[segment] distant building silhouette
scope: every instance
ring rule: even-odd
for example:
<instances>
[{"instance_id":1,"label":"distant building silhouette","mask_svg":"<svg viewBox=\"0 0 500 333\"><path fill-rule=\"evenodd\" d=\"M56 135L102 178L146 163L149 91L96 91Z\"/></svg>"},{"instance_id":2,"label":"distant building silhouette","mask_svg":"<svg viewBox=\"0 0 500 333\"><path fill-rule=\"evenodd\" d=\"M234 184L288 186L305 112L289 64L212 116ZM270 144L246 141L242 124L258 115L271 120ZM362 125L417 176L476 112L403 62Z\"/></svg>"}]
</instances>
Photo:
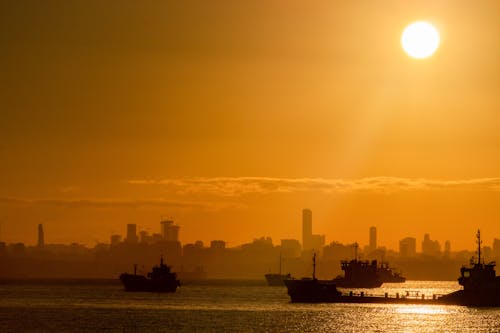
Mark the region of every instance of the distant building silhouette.
<instances>
[{"instance_id":1,"label":"distant building silhouette","mask_svg":"<svg viewBox=\"0 0 500 333\"><path fill-rule=\"evenodd\" d=\"M178 241L179 229L181 228L173 223L175 222L171 220L163 220L160 222L161 226L161 231L163 239L167 241Z\"/></svg>"},{"instance_id":2,"label":"distant building silhouette","mask_svg":"<svg viewBox=\"0 0 500 333\"><path fill-rule=\"evenodd\" d=\"M325 243L325 235L316 235L312 234L312 211L309 209L303 209L302 214L302 233L303 243L302 245L303 251L314 251L320 253Z\"/></svg>"},{"instance_id":3,"label":"distant building silhouette","mask_svg":"<svg viewBox=\"0 0 500 333\"><path fill-rule=\"evenodd\" d=\"M38 241L37 245L39 248L43 248L45 246L44 235L43 225L41 224L39 224L38 227Z\"/></svg>"},{"instance_id":4,"label":"distant building silhouette","mask_svg":"<svg viewBox=\"0 0 500 333\"><path fill-rule=\"evenodd\" d=\"M112 246L116 246L120 244L122 239L122 236L117 234L115 234L110 236L110 243Z\"/></svg>"},{"instance_id":5,"label":"distant building silhouette","mask_svg":"<svg viewBox=\"0 0 500 333\"><path fill-rule=\"evenodd\" d=\"M295 239L282 239L281 242L281 252L283 257L286 258L291 258L300 257L301 250L301 246L299 241Z\"/></svg>"},{"instance_id":6,"label":"distant building silhouette","mask_svg":"<svg viewBox=\"0 0 500 333\"><path fill-rule=\"evenodd\" d=\"M399 241L399 255L402 257L415 257L416 255L416 239L412 237L407 237Z\"/></svg>"},{"instance_id":7,"label":"distant building silhouette","mask_svg":"<svg viewBox=\"0 0 500 333\"><path fill-rule=\"evenodd\" d=\"M143 230L139 232L140 238L140 242L143 243L147 244L151 242L152 237L150 236L149 236L148 232Z\"/></svg>"},{"instance_id":8,"label":"distant building silhouette","mask_svg":"<svg viewBox=\"0 0 500 333\"><path fill-rule=\"evenodd\" d=\"M311 239L312 237L312 211L309 209L303 209L302 214L302 244L303 250L308 250L312 249Z\"/></svg>"},{"instance_id":9,"label":"distant building silhouette","mask_svg":"<svg viewBox=\"0 0 500 333\"><path fill-rule=\"evenodd\" d=\"M451 244L449 240L447 240L445 241L444 250L444 256L448 258L450 257L451 249Z\"/></svg>"},{"instance_id":10,"label":"distant building silhouette","mask_svg":"<svg viewBox=\"0 0 500 333\"><path fill-rule=\"evenodd\" d=\"M500 239L496 239L496 237L493 242L492 250L494 258L500 258Z\"/></svg>"},{"instance_id":11,"label":"distant building silhouette","mask_svg":"<svg viewBox=\"0 0 500 333\"><path fill-rule=\"evenodd\" d=\"M226 246L226 242L222 240L212 240L210 243L210 248L214 250L225 250Z\"/></svg>"},{"instance_id":12,"label":"distant building silhouette","mask_svg":"<svg viewBox=\"0 0 500 333\"><path fill-rule=\"evenodd\" d=\"M127 231L126 242L129 243L138 243L137 230L136 224L127 224Z\"/></svg>"},{"instance_id":13,"label":"distant building silhouette","mask_svg":"<svg viewBox=\"0 0 500 333\"><path fill-rule=\"evenodd\" d=\"M441 251L441 247L438 241L435 241L431 240L429 234L425 234L424 236L424 240L422 242L422 254L432 256L436 256L440 255Z\"/></svg>"},{"instance_id":14,"label":"distant building silhouette","mask_svg":"<svg viewBox=\"0 0 500 333\"><path fill-rule=\"evenodd\" d=\"M377 231L376 227L373 226L369 228L369 251L372 252L376 250L377 246Z\"/></svg>"}]
</instances>

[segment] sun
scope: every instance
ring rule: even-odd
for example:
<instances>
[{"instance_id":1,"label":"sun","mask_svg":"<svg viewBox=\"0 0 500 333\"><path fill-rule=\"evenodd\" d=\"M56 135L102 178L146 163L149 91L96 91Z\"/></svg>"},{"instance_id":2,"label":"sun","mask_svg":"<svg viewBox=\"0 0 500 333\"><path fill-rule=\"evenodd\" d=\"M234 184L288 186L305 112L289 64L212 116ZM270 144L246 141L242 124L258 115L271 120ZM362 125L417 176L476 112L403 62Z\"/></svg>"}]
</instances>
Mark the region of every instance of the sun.
<instances>
[{"instance_id":1,"label":"sun","mask_svg":"<svg viewBox=\"0 0 500 333\"><path fill-rule=\"evenodd\" d=\"M401 40L402 46L405 52L410 56L417 59L422 59L427 58L433 55L439 46L440 42L440 38L439 33L435 27L431 23L423 21L418 21L409 25L404 29Z\"/></svg>"}]
</instances>

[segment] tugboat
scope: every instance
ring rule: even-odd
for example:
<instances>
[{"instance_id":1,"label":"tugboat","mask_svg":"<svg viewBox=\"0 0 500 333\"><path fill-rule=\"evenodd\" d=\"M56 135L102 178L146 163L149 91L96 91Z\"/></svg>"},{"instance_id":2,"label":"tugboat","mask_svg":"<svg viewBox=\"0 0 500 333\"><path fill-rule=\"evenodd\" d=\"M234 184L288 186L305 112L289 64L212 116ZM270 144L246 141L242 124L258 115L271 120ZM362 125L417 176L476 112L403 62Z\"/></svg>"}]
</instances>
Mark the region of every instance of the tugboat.
<instances>
[{"instance_id":1,"label":"tugboat","mask_svg":"<svg viewBox=\"0 0 500 333\"><path fill-rule=\"evenodd\" d=\"M268 286L284 286L284 280L289 279L291 279L291 275L287 274L285 275L281 273L282 271L282 259L281 254L280 252L279 272L278 274L274 273L271 273L265 274L265 278L267 282Z\"/></svg>"},{"instance_id":2,"label":"tugboat","mask_svg":"<svg viewBox=\"0 0 500 333\"><path fill-rule=\"evenodd\" d=\"M163 263L163 257L161 257L160 266L154 266L151 272L147 274L147 277L142 275L136 275L137 265L134 265L134 274L122 273L119 278L123 284L126 291L141 292L175 292L178 286L180 286L180 282L177 277L176 273L171 272L171 268Z\"/></svg>"},{"instance_id":3,"label":"tugboat","mask_svg":"<svg viewBox=\"0 0 500 333\"><path fill-rule=\"evenodd\" d=\"M496 276L495 268L496 262L491 262L487 264L481 261L481 243L480 230L477 231L478 259L476 263L472 258L470 267L461 267L461 275L458 279L459 284L464 287L463 289L440 297L439 299L442 303L459 305L474 306L487 306L496 307L500 306L500 276Z\"/></svg>"},{"instance_id":4,"label":"tugboat","mask_svg":"<svg viewBox=\"0 0 500 333\"><path fill-rule=\"evenodd\" d=\"M303 278L299 280L289 279L283 280L286 286L292 302L318 303L323 302L335 302L340 299L341 293L336 288L335 282L334 284L332 280L318 280L315 275L316 261L316 253L313 256L313 271L312 278Z\"/></svg>"},{"instance_id":5,"label":"tugboat","mask_svg":"<svg viewBox=\"0 0 500 333\"><path fill-rule=\"evenodd\" d=\"M344 272L344 277L339 276L333 280L337 287L346 288L379 288L384 282L379 275L379 268L376 260L368 261L362 261L357 259L357 254L358 244L354 243L355 254L355 258L349 261L345 260L341 260L341 268Z\"/></svg>"}]
</instances>

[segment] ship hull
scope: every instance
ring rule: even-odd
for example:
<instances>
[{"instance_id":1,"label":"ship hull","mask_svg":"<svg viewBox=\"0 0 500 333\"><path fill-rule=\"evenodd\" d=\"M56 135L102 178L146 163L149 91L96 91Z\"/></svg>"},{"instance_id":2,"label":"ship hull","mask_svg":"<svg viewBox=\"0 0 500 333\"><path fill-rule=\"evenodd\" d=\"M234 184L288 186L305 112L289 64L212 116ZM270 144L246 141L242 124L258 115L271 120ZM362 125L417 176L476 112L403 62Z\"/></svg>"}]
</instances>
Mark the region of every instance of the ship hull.
<instances>
[{"instance_id":1,"label":"ship hull","mask_svg":"<svg viewBox=\"0 0 500 333\"><path fill-rule=\"evenodd\" d=\"M275 274L266 274L265 276L268 286L285 286L285 284L284 280L289 279L290 277L290 275Z\"/></svg>"},{"instance_id":2,"label":"ship hull","mask_svg":"<svg viewBox=\"0 0 500 333\"><path fill-rule=\"evenodd\" d=\"M337 278L332 281L334 282L337 287L342 288L376 288L380 287L383 283L381 280L377 279L368 279L350 280L343 278Z\"/></svg>"},{"instance_id":3,"label":"ship hull","mask_svg":"<svg viewBox=\"0 0 500 333\"><path fill-rule=\"evenodd\" d=\"M472 291L460 290L440 297L439 300L441 303L453 305L460 305L478 307L500 307L500 289L496 288L498 289L486 290Z\"/></svg>"},{"instance_id":4,"label":"ship hull","mask_svg":"<svg viewBox=\"0 0 500 333\"><path fill-rule=\"evenodd\" d=\"M125 274L121 274L120 279L126 291L135 292L156 292L171 293L175 292L179 285L179 281L174 278L161 278L153 280L141 275L137 275L129 274L123 273Z\"/></svg>"},{"instance_id":5,"label":"ship hull","mask_svg":"<svg viewBox=\"0 0 500 333\"><path fill-rule=\"evenodd\" d=\"M288 293L291 298L291 302L308 303L334 302L340 299L340 293L336 288L335 284L331 281L325 281L314 279L305 279L299 280L289 279L284 281L285 284L288 290Z\"/></svg>"}]
</instances>

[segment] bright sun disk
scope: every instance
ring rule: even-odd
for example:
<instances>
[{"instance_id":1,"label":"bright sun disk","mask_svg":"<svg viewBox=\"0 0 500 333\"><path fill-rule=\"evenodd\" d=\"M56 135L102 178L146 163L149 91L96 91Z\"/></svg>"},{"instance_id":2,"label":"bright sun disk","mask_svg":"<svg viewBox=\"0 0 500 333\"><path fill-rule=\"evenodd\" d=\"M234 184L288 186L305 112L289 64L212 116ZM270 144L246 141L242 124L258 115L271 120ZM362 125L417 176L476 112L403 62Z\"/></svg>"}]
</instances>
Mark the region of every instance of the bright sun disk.
<instances>
[{"instance_id":1,"label":"bright sun disk","mask_svg":"<svg viewBox=\"0 0 500 333\"><path fill-rule=\"evenodd\" d=\"M402 46L405 52L410 56L414 58L421 59L429 57L434 54L438 47L440 42L440 37L436 28L430 23L423 21L419 21L411 24L404 29L401 40Z\"/></svg>"}]
</instances>

